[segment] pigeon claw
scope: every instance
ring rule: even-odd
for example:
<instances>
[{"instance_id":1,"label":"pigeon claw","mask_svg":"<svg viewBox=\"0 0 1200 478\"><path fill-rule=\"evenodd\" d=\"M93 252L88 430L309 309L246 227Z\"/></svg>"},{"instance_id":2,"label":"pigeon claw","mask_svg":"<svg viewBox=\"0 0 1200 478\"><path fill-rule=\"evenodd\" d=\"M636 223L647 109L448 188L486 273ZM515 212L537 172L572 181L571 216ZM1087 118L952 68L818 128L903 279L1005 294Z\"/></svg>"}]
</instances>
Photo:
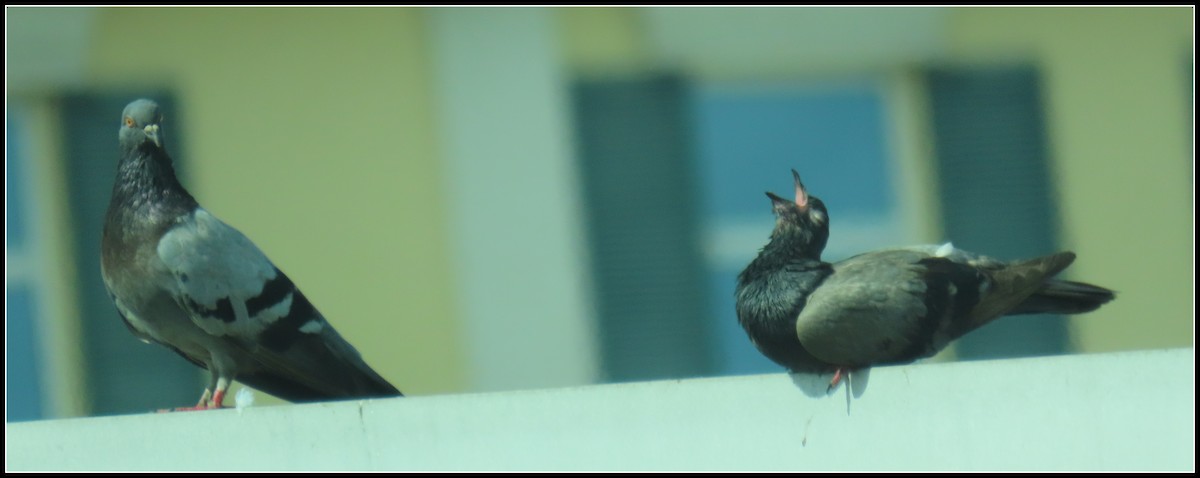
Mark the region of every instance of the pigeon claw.
<instances>
[{"instance_id":1,"label":"pigeon claw","mask_svg":"<svg viewBox=\"0 0 1200 478\"><path fill-rule=\"evenodd\" d=\"M848 376L849 372L843 368L837 368L833 376L827 389L827 393L831 392L840 382L844 378L842 377Z\"/></svg>"},{"instance_id":2,"label":"pigeon claw","mask_svg":"<svg viewBox=\"0 0 1200 478\"><path fill-rule=\"evenodd\" d=\"M218 389L214 394L211 389L206 389L196 406L188 407L179 407L172 409L163 409L157 410L157 413L163 413L189 411L199 411L223 408L222 403L226 391Z\"/></svg>"},{"instance_id":3,"label":"pigeon claw","mask_svg":"<svg viewBox=\"0 0 1200 478\"><path fill-rule=\"evenodd\" d=\"M179 412L208 410L209 407L202 405L198 405L191 407L178 407L173 409L159 410L159 413Z\"/></svg>"},{"instance_id":4,"label":"pigeon claw","mask_svg":"<svg viewBox=\"0 0 1200 478\"><path fill-rule=\"evenodd\" d=\"M213 395L212 400L209 404L208 408L212 409L219 408L223 408L223 401L226 391L223 389L218 388L218 389Z\"/></svg>"}]
</instances>

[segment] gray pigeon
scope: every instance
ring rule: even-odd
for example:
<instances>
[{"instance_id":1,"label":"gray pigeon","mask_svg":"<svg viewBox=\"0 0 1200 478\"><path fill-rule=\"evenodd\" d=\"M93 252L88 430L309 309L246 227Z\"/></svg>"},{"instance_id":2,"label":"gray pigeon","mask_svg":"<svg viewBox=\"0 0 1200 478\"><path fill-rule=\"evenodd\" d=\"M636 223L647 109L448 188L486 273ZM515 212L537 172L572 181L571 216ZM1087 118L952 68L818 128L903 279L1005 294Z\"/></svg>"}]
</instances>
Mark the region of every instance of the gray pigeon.
<instances>
[{"instance_id":1,"label":"gray pigeon","mask_svg":"<svg viewBox=\"0 0 1200 478\"><path fill-rule=\"evenodd\" d=\"M1027 260L1004 262L957 249L950 244L890 249L861 254L833 264L820 260L829 234L829 216L823 201L807 192L794 169L795 200L788 200L768 192L777 220L769 242L738 277L735 305L739 321L757 348L768 358L796 373L835 373L829 387L834 387L845 373L878 364L901 364L934 355L951 341L1004 315L1039 313L1069 314L1093 311L1114 298L1113 291L1089 284L1051 279L1076 259L1070 251Z\"/></svg>"},{"instance_id":2,"label":"gray pigeon","mask_svg":"<svg viewBox=\"0 0 1200 478\"><path fill-rule=\"evenodd\" d=\"M291 401L397 396L402 394L364 362L355 348L343 339L283 272L274 265L249 239L205 210L177 181L171 159L164 148L160 110L155 102L141 98L129 104L122 113L119 141L121 158L104 225L101 248L101 272L106 287L128 329L139 339L167 346L191 362L210 371L211 378L197 406L189 409L220 408L231 382L236 379L250 386Z\"/></svg>"}]
</instances>

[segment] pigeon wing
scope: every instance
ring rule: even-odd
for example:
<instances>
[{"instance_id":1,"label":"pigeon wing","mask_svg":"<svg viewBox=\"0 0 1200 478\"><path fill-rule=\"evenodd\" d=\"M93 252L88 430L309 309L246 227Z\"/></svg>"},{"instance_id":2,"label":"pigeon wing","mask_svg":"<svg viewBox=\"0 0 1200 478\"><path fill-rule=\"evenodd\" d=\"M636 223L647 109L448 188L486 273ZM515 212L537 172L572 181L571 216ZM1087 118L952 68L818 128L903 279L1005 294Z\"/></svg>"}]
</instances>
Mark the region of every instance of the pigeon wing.
<instances>
[{"instance_id":1,"label":"pigeon wing","mask_svg":"<svg viewBox=\"0 0 1200 478\"><path fill-rule=\"evenodd\" d=\"M226 339L228 357L237 362L238 378L248 384L293 401L343 397L399 395L398 391L365 364L353 346L343 339L285 275L245 235L198 207L191 215L182 217L159 241L157 253L175 280L172 289L175 300L195 324L206 333Z\"/></svg>"}]
</instances>

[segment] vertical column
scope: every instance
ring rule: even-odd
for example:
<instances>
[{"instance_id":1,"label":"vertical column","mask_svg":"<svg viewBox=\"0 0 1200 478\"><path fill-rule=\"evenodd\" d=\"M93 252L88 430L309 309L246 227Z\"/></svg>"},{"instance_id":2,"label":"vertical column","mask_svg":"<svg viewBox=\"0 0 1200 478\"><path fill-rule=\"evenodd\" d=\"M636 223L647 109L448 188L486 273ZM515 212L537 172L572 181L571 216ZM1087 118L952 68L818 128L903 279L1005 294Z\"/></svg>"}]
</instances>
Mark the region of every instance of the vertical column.
<instances>
[{"instance_id":1,"label":"vertical column","mask_svg":"<svg viewBox=\"0 0 1200 478\"><path fill-rule=\"evenodd\" d=\"M472 8L428 10L440 145L445 164L445 200L449 202L452 250L473 390L493 390L592 383L596 374L596 352L577 169L571 150L567 96L551 11L528 8L501 9Z\"/></svg>"}]
</instances>

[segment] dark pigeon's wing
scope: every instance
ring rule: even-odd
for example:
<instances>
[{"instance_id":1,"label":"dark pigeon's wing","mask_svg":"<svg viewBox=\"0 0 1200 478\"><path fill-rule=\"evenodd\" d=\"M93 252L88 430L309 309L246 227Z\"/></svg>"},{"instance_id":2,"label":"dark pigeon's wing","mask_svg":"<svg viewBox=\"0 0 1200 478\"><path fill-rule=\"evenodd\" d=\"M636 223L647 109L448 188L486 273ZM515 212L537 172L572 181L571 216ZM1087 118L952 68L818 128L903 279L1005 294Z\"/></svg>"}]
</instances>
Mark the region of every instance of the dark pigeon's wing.
<instances>
[{"instance_id":1,"label":"dark pigeon's wing","mask_svg":"<svg viewBox=\"0 0 1200 478\"><path fill-rule=\"evenodd\" d=\"M1073 262L1074 254L1067 252L1011 263L1007 263L957 250L947 245L932 251L916 248L887 250L859 255L834 265L835 272L811 296L797 323L797 332L801 342L814 356L834 364L850 367L889 363L904 363L935 354L951 341L1001 316L1012 313L1034 294L1045 288L1046 281Z\"/></svg>"},{"instance_id":2,"label":"dark pigeon's wing","mask_svg":"<svg viewBox=\"0 0 1200 478\"><path fill-rule=\"evenodd\" d=\"M822 360L839 366L854 367L913 359L928 354L935 344L943 344L949 338L935 336L940 324L932 313L943 309L948 298L935 289L945 285L928 283L929 269L920 261L931 256L922 252L910 250L890 250L859 255L834 265L835 272L812 293L798 318L796 329L801 342L808 351Z\"/></svg>"}]
</instances>

